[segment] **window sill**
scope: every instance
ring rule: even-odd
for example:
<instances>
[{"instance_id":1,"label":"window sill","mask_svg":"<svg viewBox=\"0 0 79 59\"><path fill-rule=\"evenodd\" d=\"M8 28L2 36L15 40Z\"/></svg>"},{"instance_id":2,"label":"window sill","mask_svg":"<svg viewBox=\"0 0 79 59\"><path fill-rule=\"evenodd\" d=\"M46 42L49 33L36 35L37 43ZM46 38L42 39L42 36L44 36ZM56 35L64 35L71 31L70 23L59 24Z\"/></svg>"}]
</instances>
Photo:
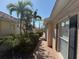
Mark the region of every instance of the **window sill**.
<instances>
[{"instance_id":1,"label":"window sill","mask_svg":"<svg viewBox=\"0 0 79 59\"><path fill-rule=\"evenodd\" d=\"M69 41L69 38L64 36L59 38L67 42Z\"/></svg>"}]
</instances>

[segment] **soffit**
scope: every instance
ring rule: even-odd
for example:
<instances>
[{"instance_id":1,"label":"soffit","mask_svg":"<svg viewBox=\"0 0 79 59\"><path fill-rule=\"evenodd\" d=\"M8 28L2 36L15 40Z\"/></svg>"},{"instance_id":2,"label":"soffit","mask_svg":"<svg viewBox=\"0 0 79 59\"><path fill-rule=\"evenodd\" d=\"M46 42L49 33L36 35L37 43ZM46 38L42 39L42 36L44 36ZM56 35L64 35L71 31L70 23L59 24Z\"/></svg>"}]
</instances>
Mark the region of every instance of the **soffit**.
<instances>
[{"instance_id":1,"label":"soffit","mask_svg":"<svg viewBox=\"0 0 79 59\"><path fill-rule=\"evenodd\" d=\"M57 0L53 10L52 11L51 15L50 16L50 20L52 20L55 16L56 18L57 14L61 13L59 12L63 10L61 9L63 9L69 4L71 0Z\"/></svg>"}]
</instances>

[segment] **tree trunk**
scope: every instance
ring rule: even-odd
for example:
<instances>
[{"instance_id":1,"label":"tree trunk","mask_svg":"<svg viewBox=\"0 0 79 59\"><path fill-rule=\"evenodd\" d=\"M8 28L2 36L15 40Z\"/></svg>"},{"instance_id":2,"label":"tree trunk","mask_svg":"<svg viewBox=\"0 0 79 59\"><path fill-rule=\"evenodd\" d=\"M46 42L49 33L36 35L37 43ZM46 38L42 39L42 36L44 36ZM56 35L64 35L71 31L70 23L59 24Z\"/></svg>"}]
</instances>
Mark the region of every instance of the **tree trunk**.
<instances>
[{"instance_id":1,"label":"tree trunk","mask_svg":"<svg viewBox=\"0 0 79 59\"><path fill-rule=\"evenodd\" d=\"M20 34L22 37L22 25L23 13L21 13L20 20Z\"/></svg>"},{"instance_id":2,"label":"tree trunk","mask_svg":"<svg viewBox=\"0 0 79 59\"><path fill-rule=\"evenodd\" d=\"M35 20L33 20L33 27L35 27Z\"/></svg>"},{"instance_id":3,"label":"tree trunk","mask_svg":"<svg viewBox=\"0 0 79 59\"><path fill-rule=\"evenodd\" d=\"M20 21L20 35L22 35L21 28L21 18Z\"/></svg>"},{"instance_id":4,"label":"tree trunk","mask_svg":"<svg viewBox=\"0 0 79 59\"><path fill-rule=\"evenodd\" d=\"M40 20L39 22L39 30L40 28Z\"/></svg>"}]
</instances>

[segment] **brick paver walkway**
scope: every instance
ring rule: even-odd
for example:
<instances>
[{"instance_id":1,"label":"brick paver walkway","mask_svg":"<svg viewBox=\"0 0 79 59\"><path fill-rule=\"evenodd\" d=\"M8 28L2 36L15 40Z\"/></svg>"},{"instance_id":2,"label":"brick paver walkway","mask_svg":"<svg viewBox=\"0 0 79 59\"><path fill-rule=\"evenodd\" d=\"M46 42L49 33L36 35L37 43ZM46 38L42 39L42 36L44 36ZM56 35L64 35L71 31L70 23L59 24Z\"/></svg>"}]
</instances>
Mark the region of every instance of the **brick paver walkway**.
<instances>
[{"instance_id":1,"label":"brick paver walkway","mask_svg":"<svg viewBox=\"0 0 79 59\"><path fill-rule=\"evenodd\" d=\"M54 59L53 56L52 48L49 48L47 45L47 41L41 39L34 53L33 52L34 59Z\"/></svg>"}]
</instances>

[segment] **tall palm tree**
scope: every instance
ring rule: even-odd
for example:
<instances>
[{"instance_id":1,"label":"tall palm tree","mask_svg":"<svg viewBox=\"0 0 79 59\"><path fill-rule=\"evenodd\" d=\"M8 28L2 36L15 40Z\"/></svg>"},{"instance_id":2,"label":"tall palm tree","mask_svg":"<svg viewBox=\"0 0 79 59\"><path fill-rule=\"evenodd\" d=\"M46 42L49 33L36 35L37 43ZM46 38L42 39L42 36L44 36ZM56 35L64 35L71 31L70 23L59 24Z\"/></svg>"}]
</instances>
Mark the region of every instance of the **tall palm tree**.
<instances>
[{"instance_id":1,"label":"tall palm tree","mask_svg":"<svg viewBox=\"0 0 79 59\"><path fill-rule=\"evenodd\" d=\"M32 29L31 24L33 16L32 15L32 11L26 11L24 14L24 23L25 21L24 26L25 28L24 29L25 34L27 31L30 31L31 27Z\"/></svg>"},{"instance_id":2,"label":"tall palm tree","mask_svg":"<svg viewBox=\"0 0 79 59\"><path fill-rule=\"evenodd\" d=\"M32 3L29 1L25 1L21 0L23 1L17 1L19 2L15 4L11 3L7 5L8 10L9 9L11 16L12 14L12 12L15 11L17 15L18 19L19 17L20 23L20 34L22 34L22 33L21 30L22 32L21 28L22 30L21 25L22 21L24 18L24 13L28 11L32 12L31 11L27 6L28 6L32 7Z\"/></svg>"},{"instance_id":3,"label":"tall palm tree","mask_svg":"<svg viewBox=\"0 0 79 59\"><path fill-rule=\"evenodd\" d=\"M37 15L37 11L38 10L34 11L33 16L33 27L35 27L35 21L40 21L41 20L41 16Z\"/></svg>"}]
</instances>

